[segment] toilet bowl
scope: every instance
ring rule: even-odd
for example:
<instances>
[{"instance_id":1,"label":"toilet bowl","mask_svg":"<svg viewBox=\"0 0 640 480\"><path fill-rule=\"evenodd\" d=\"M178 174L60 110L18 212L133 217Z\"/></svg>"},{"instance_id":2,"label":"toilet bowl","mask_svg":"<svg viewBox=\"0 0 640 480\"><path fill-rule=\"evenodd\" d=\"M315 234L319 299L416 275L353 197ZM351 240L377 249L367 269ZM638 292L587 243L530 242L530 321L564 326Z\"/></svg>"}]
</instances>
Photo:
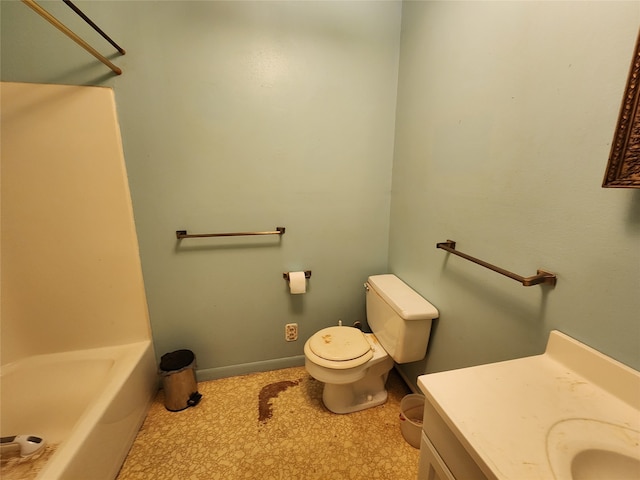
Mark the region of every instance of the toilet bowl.
<instances>
[{"instance_id":1,"label":"toilet bowl","mask_svg":"<svg viewBox=\"0 0 640 480\"><path fill-rule=\"evenodd\" d=\"M387 398L385 384L394 362L404 363L421 359L426 353L432 320L438 316L437 309L393 274L371 276L365 284L367 299L367 320L374 333L364 333L355 327L337 326L324 328L310 337L304 345L305 368L312 377L324 383L323 392L323 404L334 413L350 413L383 404Z\"/></svg>"},{"instance_id":2,"label":"toilet bowl","mask_svg":"<svg viewBox=\"0 0 640 480\"><path fill-rule=\"evenodd\" d=\"M385 403L388 395L384 386L389 372L393 366L393 360L381 346L373 333L366 334L353 327L340 326L326 328L318 332L305 343L305 368L312 377L324 383L323 394L323 404L334 413L349 413ZM314 343L327 342L328 336L332 336L325 349L315 349L318 353L314 352ZM340 345L340 355L330 355L327 351L336 344Z\"/></svg>"}]
</instances>

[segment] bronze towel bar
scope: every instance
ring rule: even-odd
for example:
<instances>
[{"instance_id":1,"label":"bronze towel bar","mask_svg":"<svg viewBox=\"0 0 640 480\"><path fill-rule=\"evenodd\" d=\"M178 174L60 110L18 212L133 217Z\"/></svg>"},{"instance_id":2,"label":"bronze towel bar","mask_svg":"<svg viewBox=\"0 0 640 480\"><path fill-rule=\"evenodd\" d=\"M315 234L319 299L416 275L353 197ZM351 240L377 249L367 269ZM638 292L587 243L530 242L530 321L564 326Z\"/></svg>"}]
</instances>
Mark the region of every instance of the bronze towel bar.
<instances>
[{"instance_id":1,"label":"bronze towel bar","mask_svg":"<svg viewBox=\"0 0 640 480\"><path fill-rule=\"evenodd\" d=\"M285 232L285 227L276 227L276 231L249 232L220 233L208 234L188 234L186 230L180 230L176 231L176 236L178 240L186 238L218 237L241 236L269 235L283 235Z\"/></svg>"},{"instance_id":2,"label":"bronze towel bar","mask_svg":"<svg viewBox=\"0 0 640 480\"><path fill-rule=\"evenodd\" d=\"M557 278L555 274L547 271L538 269L536 275L525 277L516 274L461 252L455 249L456 241L448 240L444 242L437 243L436 248L442 249L448 252L466 259L472 262L513 279L519 282L524 286L529 286L541 284L548 284L554 286L556 285Z\"/></svg>"}]
</instances>

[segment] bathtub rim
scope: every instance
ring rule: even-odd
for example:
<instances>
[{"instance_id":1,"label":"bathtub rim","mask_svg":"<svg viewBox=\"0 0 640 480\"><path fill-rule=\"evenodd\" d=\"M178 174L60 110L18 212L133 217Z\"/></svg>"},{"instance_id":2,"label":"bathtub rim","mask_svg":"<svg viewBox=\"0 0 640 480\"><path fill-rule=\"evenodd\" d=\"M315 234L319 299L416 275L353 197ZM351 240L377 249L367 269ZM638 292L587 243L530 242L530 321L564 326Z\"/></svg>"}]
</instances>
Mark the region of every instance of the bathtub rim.
<instances>
[{"instance_id":1,"label":"bathtub rim","mask_svg":"<svg viewBox=\"0 0 640 480\"><path fill-rule=\"evenodd\" d=\"M53 361L80 361L85 358L98 359L113 359L114 363L108 374L104 385L82 413L72 427L69 437L60 442L51 457L36 476L36 480L54 479L65 478L64 474L107 410L137 368L145 368L144 363L146 356L156 362L151 339L126 344L56 353L43 354L24 358L1 366L0 379L24 366L36 367L44 362ZM137 420L136 429L133 433L133 437L127 440L127 451L134 439L137 432L145 417L155 394L155 390L148 392L143 414ZM152 380L157 390L157 377ZM117 465L116 474L121 465Z\"/></svg>"}]
</instances>

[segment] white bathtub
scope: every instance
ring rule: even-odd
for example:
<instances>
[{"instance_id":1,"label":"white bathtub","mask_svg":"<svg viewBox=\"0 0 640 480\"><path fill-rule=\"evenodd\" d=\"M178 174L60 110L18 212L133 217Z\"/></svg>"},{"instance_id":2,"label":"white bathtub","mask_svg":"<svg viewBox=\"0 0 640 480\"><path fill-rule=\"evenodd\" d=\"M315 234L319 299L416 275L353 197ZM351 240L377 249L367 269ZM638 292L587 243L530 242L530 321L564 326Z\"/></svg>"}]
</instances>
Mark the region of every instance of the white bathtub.
<instances>
[{"instance_id":1,"label":"white bathtub","mask_svg":"<svg viewBox=\"0 0 640 480\"><path fill-rule=\"evenodd\" d=\"M36 478L44 480L71 479L111 480L115 478L145 416L157 388L155 359L150 340L126 345L34 356L1 367L0 436L28 434L44 437L49 444L57 444L55 452L46 463Z\"/></svg>"}]
</instances>

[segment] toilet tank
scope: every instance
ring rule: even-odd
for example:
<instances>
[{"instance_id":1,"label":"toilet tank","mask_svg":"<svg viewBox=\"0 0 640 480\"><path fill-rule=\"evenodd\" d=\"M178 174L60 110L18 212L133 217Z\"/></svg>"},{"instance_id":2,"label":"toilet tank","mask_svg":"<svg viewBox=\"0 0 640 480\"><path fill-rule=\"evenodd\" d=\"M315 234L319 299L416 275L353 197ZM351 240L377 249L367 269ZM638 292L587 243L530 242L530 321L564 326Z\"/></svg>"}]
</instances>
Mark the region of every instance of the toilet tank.
<instances>
[{"instance_id":1,"label":"toilet tank","mask_svg":"<svg viewBox=\"0 0 640 480\"><path fill-rule=\"evenodd\" d=\"M393 274L370 276L366 284L366 299L367 321L376 337L390 356L398 363L406 363L420 360L425 357L431 328L432 320L439 316L438 310L430 303Z\"/></svg>"}]
</instances>

